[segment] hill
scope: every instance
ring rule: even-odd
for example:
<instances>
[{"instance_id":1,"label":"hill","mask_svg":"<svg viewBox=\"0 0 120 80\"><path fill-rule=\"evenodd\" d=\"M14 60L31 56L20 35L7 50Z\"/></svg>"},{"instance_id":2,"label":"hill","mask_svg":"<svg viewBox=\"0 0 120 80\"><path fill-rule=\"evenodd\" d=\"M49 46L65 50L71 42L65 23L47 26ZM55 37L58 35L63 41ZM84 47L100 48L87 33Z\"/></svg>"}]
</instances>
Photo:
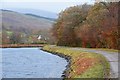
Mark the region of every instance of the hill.
<instances>
[{"instance_id":1,"label":"hill","mask_svg":"<svg viewBox=\"0 0 120 80\"><path fill-rule=\"evenodd\" d=\"M33 14L25 14L27 15L38 18L41 18L53 21L55 21L57 19L51 18L40 16Z\"/></svg>"},{"instance_id":2,"label":"hill","mask_svg":"<svg viewBox=\"0 0 120 80\"><path fill-rule=\"evenodd\" d=\"M34 29L38 30L40 29L41 30L48 29L52 27L52 25L53 21L49 19L41 17L36 18L38 17L36 17L27 15L12 11L5 10L1 10L2 12L2 26L3 24L4 28L9 29L14 29L12 30L16 29L16 30L21 28L21 29L25 28L26 29L27 28L29 30L36 30Z\"/></svg>"},{"instance_id":3,"label":"hill","mask_svg":"<svg viewBox=\"0 0 120 80\"><path fill-rule=\"evenodd\" d=\"M28 9L24 8L6 8L8 9L4 8L6 9L3 8L3 10L5 10L17 12L25 14L32 14L44 17L49 18L57 19L58 18L58 14L53 12L42 10L34 9L30 9L26 8Z\"/></svg>"},{"instance_id":4,"label":"hill","mask_svg":"<svg viewBox=\"0 0 120 80\"><path fill-rule=\"evenodd\" d=\"M28 15L16 12L8 10L1 10L0 13L3 13L1 14L0 15L2 15L0 18L2 18L2 22L0 24L1 25L0 27L2 27L3 32L7 32L7 35L11 33L12 34L14 32L19 32L26 35L29 35L29 37L35 35L33 36L37 35L35 36L41 35L45 37L51 36L49 35L49 31L52 27L53 22L54 24L54 20L49 19L51 18L47 18L40 16L42 17L32 16L30 14Z\"/></svg>"}]
</instances>

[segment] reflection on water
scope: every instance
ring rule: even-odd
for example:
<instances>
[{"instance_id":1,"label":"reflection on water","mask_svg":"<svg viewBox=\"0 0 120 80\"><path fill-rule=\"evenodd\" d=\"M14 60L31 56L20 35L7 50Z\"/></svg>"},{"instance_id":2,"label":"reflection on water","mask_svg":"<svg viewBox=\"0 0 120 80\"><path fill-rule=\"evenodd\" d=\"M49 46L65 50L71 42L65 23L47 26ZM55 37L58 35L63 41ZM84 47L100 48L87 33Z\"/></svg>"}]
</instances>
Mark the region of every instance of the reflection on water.
<instances>
[{"instance_id":1,"label":"reflection on water","mask_svg":"<svg viewBox=\"0 0 120 80\"><path fill-rule=\"evenodd\" d=\"M43 51L38 48L5 48L3 49L2 50L2 61L3 75L2 73L3 78L60 78L62 74L65 69L65 67L67 64L66 60L55 55L53 55L49 53Z\"/></svg>"}]
</instances>

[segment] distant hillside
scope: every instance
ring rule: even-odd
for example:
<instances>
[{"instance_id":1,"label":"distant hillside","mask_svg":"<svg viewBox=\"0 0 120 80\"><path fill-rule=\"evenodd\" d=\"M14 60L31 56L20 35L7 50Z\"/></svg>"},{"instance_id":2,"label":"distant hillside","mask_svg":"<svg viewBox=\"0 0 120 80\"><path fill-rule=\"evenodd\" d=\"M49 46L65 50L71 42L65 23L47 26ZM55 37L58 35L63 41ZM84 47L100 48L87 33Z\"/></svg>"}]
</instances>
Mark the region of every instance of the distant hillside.
<instances>
[{"instance_id":1,"label":"distant hillside","mask_svg":"<svg viewBox=\"0 0 120 80\"><path fill-rule=\"evenodd\" d=\"M5 10L17 12L25 14L32 14L44 17L49 18L57 19L58 18L58 14L53 12L46 11L42 10L33 9L19 8L6 8L8 9L3 9Z\"/></svg>"},{"instance_id":2,"label":"distant hillside","mask_svg":"<svg viewBox=\"0 0 120 80\"><path fill-rule=\"evenodd\" d=\"M0 10L0 13L3 13L1 14L0 15L1 20L2 18L2 23L0 20L0 30L2 27L2 32L1 31L0 33L2 33L2 39L3 43L2 41L3 44L13 43L14 40L11 42L11 36L13 40L14 39L18 39L17 38L17 36L16 37L14 36L15 34L20 36L18 36L20 39L17 40L20 40L20 43L43 43L45 41L49 42L54 40L50 40L52 39L51 33L50 35L50 31L54 22L54 20L50 18L39 16L37 16L33 14L32 15L30 14L23 14L21 13L8 10ZM42 36L42 42L36 38L40 35Z\"/></svg>"},{"instance_id":3,"label":"distant hillside","mask_svg":"<svg viewBox=\"0 0 120 80\"><path fill-rule=\"evenodd\" d=\"M2 23L0 23L4 28L3 29L11 30L15 30L22 31L23 29L31 31L29 30L37 30L35 31L42 30L47 30L51 28L54 21L52 20L54 19L47 18L40 16L42 17L38 16L40 17L34 15L28 14L27 15L12 11L6 10L1 10L0 12L2 12L2 16L0 16L1 19L2 17Z\"/></svg>"},{"instance_id":4,"label":"distant hillside","mask_svg":"<svg viewBox=\"0 0 120 80\"><path fill-rule=\"evenodd\" d=\"M42 18L47 19L53 21L57 20L53 18L51 18L40 16L33 14L24 14L27 15L32 16L38 18Z\"/></svg>"}]
</instances>

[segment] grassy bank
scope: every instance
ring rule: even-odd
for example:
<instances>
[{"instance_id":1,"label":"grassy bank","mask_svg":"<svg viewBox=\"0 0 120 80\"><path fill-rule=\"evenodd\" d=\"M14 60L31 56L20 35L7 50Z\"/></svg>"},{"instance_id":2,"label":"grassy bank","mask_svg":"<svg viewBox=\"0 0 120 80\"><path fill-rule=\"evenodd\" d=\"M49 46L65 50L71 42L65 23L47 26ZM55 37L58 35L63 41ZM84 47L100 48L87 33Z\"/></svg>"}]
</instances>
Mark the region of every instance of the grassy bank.
<instances>
[{"instance_id":1,"label":"grassy bank","mask_svg":"<svg viewBox=\"0 0 120 80\"><path fill-rule=\"evenodd\" d=\"M67 70L65 74L69 74L65 77L70 78L102 78L107 77L109 76L110 66L106 59L105 58L105 57L99 54L93 53L84 52L79 50L73 50L69 48L65 47L52 46L48 45L46 46L45 47L44 45L43 50L45 50L57 55L57 54L61 54L66 55L71 57L69 69Z\"/></svg>"}]
</instances>

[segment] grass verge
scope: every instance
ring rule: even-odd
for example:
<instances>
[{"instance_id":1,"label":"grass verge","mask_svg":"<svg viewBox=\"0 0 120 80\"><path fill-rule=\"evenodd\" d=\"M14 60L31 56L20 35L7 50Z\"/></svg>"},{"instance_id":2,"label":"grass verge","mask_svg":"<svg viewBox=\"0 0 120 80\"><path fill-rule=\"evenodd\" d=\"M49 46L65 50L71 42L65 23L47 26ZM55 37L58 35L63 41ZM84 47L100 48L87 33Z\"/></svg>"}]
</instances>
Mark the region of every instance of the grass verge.
<instances>
[{"instance_id":1,"label":"grass verge","mask_svg":"<svg viewBox=\"0 0 120 80\"><path fill-rule=\"evenodd\" d=\"M101 50L109 52L118 52L116 53L120 52L120 50L111 49L99 48L95 49L97 50Z\"/></svg>"},{"instance_id":2,"label":"grass verge","mask_svg":"<svg viewBox=\"0 0 120 80\"><path fill-rule=\"evenodd\" d=\"M55 46L47 45L43 47L43 50L50 52L57 55L58 53L58 55L61 54L66 55L70 57L71 57L69 69L68 68L65 72L65 74L66 74L68 75L64 77L69 78L108 78L110 69L110 66L105 57L100 54L93 53L89 52L85 52L78 50L73 50L69 48L65 47L61 47Z\"/></svg>"},{"instance_id":3,"label":"grass verge","mask_svg":"<svg viewBox=\"0 0 120 80\"><path fill-rule=\"evenodd\" d=\"M110 52L118 52L116 53L120 52L120 50L113 49L101 48L86 48L89 49L98 50Z\"/></svg>"}]
</instances>

